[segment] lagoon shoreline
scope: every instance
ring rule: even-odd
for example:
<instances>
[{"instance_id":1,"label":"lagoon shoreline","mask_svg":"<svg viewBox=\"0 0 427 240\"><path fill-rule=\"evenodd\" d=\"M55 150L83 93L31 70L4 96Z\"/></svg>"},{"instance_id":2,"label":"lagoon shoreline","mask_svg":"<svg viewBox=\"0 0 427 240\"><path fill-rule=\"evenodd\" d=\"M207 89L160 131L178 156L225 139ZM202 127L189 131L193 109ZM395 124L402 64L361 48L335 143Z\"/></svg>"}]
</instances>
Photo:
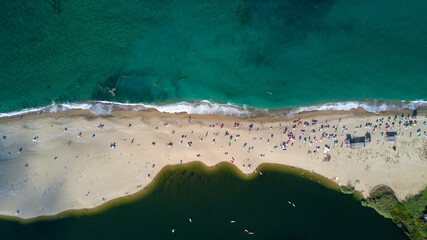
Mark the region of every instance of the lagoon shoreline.
<instances>
[{"instance_id":1,"label":"lagoon shoreline","mask_svg":"<svg viewBox=\"0 0 427 240\"><path fill-rule=\"evenodd\" d=\"M409 110L370 113L360 108L349 111L316 111L299 113L290 118L276 117L237 118L228 116L179 113L161 113L156 110L146 110L137 112L115 111L108 115L95 115L87 110L73 110L55 113L32 114L0 119L0 134L7 137L0 145L0 176L2 183L0 187L0 215L28 219L40 216L50 216L72 209L94 208L114 199L131 195L144 189L165 166L199 161L208 166L214 166L221 162L233 164L245 174L262 174L256 170L261 163L271 163L304 169L325 176L340 185L351 185L366 198L375 186L384 184L390 186L400 200L417 193L425 187L427 180L427 164L423 149L427 149L427 138L423 134L427 129L423 124L426 120L426 113L420 110L415 118ZM372 139L368 147L357 149L346 148L344 142L347 133L353 134L358 137L370 131ZM396 143L391 145L385 142L384 132L386 122L390 127L386 130L398 132ZM417 124L407 129L403 126L405 121L416 120ZM365 128L367 122L372 123L371 128ZM395 114L398 118L392 124ZM374 123L378 125L373 133ZM379 118L383 125L376 123ZM421 135L416 136L419 128Z\"/></svg>"}]
</instances>

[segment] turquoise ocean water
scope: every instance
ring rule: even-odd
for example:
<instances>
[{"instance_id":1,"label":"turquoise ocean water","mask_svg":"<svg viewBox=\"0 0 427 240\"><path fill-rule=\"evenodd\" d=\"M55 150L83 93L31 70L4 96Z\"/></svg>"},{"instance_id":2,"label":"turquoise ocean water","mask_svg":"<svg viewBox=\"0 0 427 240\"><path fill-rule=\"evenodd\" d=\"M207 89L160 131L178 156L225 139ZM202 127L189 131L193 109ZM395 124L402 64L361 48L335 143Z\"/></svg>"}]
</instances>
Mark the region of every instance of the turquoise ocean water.
<instances>
[{"instance_id":1,"label":"turquoise ocean water","mask_svg":"<svg viewBox=\"0 0 427 240\"><path fill-rule=\"evenodd\" d=\"M427 14L427 1L412 1L404 2L395 0L353 1L242 0L210 1L179 0L175 1L134 0L68 1L55 0L31 1L16 0L0 2L0 112L4 113L27 108L45 106L53 103L79 103L94 100L156 104L206 100L219 103L230 103L258 108L288 108L313 105L324 102L373 100L394 101L426 100L427 90ZM108 90L117 86L114 96Z\"/></svg>"}]
</instances>

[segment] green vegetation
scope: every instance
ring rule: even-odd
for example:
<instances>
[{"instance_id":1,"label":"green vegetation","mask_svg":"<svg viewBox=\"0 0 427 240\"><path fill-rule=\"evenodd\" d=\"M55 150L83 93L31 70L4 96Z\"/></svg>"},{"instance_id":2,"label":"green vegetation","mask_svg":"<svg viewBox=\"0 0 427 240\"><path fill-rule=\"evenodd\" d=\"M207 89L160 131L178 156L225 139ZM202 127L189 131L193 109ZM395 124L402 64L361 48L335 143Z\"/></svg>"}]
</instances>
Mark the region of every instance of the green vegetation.
<instances>
[{"instance_id":1,"label":"green vegetation","mask_svg":"<svg viewBox=\"0 0 427 240\"><path fill-rule=\"evenodd\" d=\"M391 218L398 226L402 228L409 237L413 240L426 239L427 237L427 220L424 219L424 215L427 211L427 186L423 191L416 195L407 197L403 202L399 202L391 188L382 184L373 189L370 194L370 197L362 201L362 205L374 208L377 212L387 218Z\"/></svg>"},{"instance_id":2,"label":"green vegetation","mask_svg":"<svg viewBox=\"0 0 427 240\"><path fill-rule=\"evenodd\" d=\"M354 186L353 186L349 184L341 186L341 192L345 194L353 194L354 192Z\"/></svg>"},{"instance_id":3,"label":"green vegetation","mask_svg":"<svg viewBox=\"0 0 427 240\"><path fill-rule=\"evenodd\" d=\"M380 185L382 186L378 186L371 191L370 196L370 197L363 201L362 200L362 205L374 208L378 213L387 218L392 218L392 210L395 205L399 203L399 202L395 196L393 190L389 187L385 185Z\"/></svg>"}]
</instances>

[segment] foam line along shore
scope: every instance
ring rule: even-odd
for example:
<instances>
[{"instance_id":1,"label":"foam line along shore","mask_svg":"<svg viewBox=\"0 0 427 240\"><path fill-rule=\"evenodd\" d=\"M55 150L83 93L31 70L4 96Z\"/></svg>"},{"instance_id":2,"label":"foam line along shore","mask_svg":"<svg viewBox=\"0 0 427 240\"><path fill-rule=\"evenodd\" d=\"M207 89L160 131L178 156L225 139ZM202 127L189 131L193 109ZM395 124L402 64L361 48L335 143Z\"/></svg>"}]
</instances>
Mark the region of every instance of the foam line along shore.
<instances>
[{"instance_id":1,"label":"foam line along shore","mask_svg":"<svg viewBox=\"0 0 427 240\"><path fill-rule=\"evenodd\" d=\"M268 116L292 117L297 114L306 112L317 111L349 111L357 109L362 109L367 112L374 113L396 110L423 110L427 109L427 101L423 100L409 101L397 101L393 102L383 101L368 101L360 102L356 101L338 102L331 102L308 106L303 106L274 109L259 109L248 106L241 106L231 103L217 103L206 100L200 101L157 104L133 103L125 103L106 101L94 101L79 103L53 103L47 106L36 108L30 108L4 113L0 113L0 118L8 118L16 116L21 116L29 114L51 113L62 112L73 110L89 110L92 114L99 115L106 115L110 114L114 111L130 111L134 112L151 109L154 109L160 112L171 113L178 113L183 112L189 114L215 114L225 116L233 116L241 118Z\"/></svg>"}]
</instances>

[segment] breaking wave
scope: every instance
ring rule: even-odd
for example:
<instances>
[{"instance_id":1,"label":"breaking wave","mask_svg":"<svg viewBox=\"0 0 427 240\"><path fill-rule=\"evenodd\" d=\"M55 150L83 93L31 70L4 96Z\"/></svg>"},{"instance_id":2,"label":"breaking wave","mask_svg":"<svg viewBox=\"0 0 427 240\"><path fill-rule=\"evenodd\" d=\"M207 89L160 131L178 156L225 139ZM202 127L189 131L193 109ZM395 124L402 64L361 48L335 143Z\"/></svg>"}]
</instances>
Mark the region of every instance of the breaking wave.
<instances>
[{"instance_id":1,"label":"breaking wave","mask_svg":"<svg viewBox=\"0 0 427 240\"><path fill-rule=\"evenodd\" d=\"M299 113L313 111L324 111L328 110L345 111L349 111L353 109L363 108L365 111L373 113L394 110L404 110L402 109L414 110L423 107L423 108L427 107L427 101L421 100L417 100L415 101L388 102L384 101L360 102L355 101L339 102L334 102L326 103L319 105L300 107L290 111L287 115L289 117L293 116Z\"/></svg>"},{"instance_id":2,"label":"breaking wave","mask_svg":"<svg viewBox=\"0 0 427 240\"><path fill-rule=\"evenodd\" d=\"M224 104L211 102L206 100L195 102L180 102L160 105L137 103L124 103L104 101L93 101L85 103L65 103L57 104L53 103L48 106L37 108L32 108L6 113L0 113L0 118L4 118L29 114L40 113L51 113L62 112L72 110L88 110L92 113L98 115L106 115L110 114L114 111L141 111L151 109L155 109L160 112L171 113L177 113L184 112L190 114L216 114L226 116L232 116L244 118L262 115L266 116L282 116L291 117L299 113L313 111L337 110L338 111L348 111L353 109L362 108L368 112L381 112L391 110L400 110L405 109L414 110L420 108L427 108L427 101L422 100L412 101L390 102L383 101L361 102L354 101L340 102L333 102L310 106L304 106L292 109L279 109L273 110L248 108L228 103Z\"/></svg>"},{"instance_id":3,"label":"breaking wave","mask_svg":"<svg viewBox=\"0 0 427 240\"><path fill-rule=\"evenodd\" d=\"M50 105L45 107L24 109L17 111L6 113L0 113L0 118L10 117L36 113L51 113L62 112L72 110L88 110L92 113L98 115L106 115L110 114L114 111L139 111L151 109L155 109L160 112L171 113L176 113L185 112L189 114L217 114L225 116L247 117L251 117L251 112L245 108L229 103L225 104L213 103L206 100L198 102L180 102L162 105L157 105L137 103L124 103L104 101L94 101L86 103L67 103L57 104L53 103Z\"/></svg>"}]
</instances>

